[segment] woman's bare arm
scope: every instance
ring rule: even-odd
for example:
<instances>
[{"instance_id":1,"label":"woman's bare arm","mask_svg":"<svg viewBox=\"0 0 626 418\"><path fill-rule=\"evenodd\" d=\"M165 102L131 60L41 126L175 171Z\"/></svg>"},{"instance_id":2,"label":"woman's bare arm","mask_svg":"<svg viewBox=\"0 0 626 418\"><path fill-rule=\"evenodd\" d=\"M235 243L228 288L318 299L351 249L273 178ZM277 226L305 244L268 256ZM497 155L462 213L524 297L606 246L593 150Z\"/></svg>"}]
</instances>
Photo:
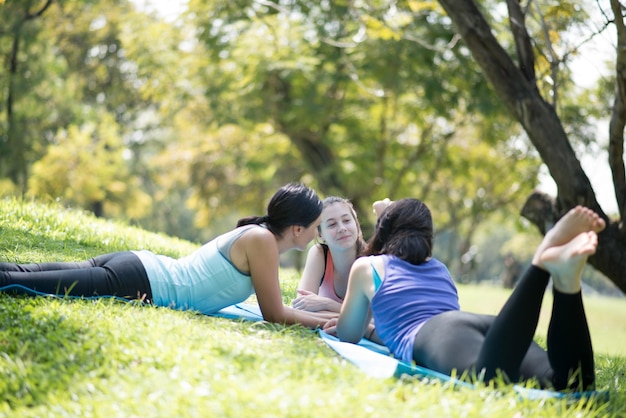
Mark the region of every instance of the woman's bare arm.
<instances>
[{"instance_id":1,"label":"woman's bare arm","mask_svg":"<svg viewBox=\"0 0 626 418\"><path fill-rule=\"evenodd\" d=\"M370 290L365 286L371 286L372 282L372 269L367 258L361 258L356 260L352 267L350 274L347 293L341 311L337 324L337 335L341 340L356 343L365 335L368 328L372 326L370 322L371 317L370 312L370 301L367 295Z\"/></svg>"},{"instance_id":2,"label":"woman's bare arm","mask_svg":"<svg viewBox=\"0 0 626 418\"><path fill-rule=\"evenodd\" d=\"M279 253L275 238L269 231L259 229L258 231L252 230L239 239L246 239L244 244L250 271L258 302L264 319L271 322L290 325L298 323L311 328L316 328L323 325L328 319L329 315L325 313L316 313L301 311L285 306L282 301L282 295L279 282Z\"/></svg>"}]
</instances>

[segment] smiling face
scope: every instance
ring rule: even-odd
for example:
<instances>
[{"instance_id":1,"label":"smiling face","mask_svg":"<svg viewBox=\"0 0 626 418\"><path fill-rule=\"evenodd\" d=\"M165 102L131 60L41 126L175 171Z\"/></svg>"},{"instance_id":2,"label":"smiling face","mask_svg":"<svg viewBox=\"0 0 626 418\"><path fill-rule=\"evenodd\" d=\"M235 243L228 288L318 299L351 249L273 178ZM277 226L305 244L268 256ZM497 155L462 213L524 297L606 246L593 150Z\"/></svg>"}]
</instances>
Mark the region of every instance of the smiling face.
<instances>
[{"instance_id":1,"label":"smiling face","mask_svg":"<svg viewBox=\"0 0 626 418\"><path fill-rule=\"evenodd\" d=\"M351 209L348 204L339 202L333 203L325 207L321 215L320 236L326 243L330 249L349 249L355 247L359 234L359 229L355 218Z\"/></svg>"}]
</instances>

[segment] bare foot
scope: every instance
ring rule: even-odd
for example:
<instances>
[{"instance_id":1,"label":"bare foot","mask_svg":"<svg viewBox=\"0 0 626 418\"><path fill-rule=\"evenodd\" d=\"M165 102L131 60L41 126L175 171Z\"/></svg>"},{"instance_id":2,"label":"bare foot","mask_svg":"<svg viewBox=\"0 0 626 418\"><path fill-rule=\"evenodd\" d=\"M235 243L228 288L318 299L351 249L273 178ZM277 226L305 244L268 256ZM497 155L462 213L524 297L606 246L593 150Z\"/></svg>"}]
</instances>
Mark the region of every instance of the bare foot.
<instances>
[{"instance_id":1,"label":"bare foot","mask_svg":"<svg viewBox=\"0 0 626 418\"><path fill-rule=\"evenodd\" d=\"M549 247L539 256L542 266L551 274L554 286L554 288L562 293L567 293L572 294L580 292L581 288L581 274L588 257L596 252L598 241L597 234L593 231L589 231L581 233L563 245Z\"/></svg>"},{"instance_id":2,"label":"bare foot","mask_svg":"<svg viewBox=\"0 0 626 418\"><path fill-rule=\"evenodd\" d=\"M563 217L559 219L556 223L546 234L540 245L538 247L533 258L532 263L542 268L540 259L543 252L548 248L565 244L581 233L591 231L597 233L601 231L605 228L605 221L597 214L589 208L581 206L576 206L568 211Z\"/></svg>"}]
</instances>

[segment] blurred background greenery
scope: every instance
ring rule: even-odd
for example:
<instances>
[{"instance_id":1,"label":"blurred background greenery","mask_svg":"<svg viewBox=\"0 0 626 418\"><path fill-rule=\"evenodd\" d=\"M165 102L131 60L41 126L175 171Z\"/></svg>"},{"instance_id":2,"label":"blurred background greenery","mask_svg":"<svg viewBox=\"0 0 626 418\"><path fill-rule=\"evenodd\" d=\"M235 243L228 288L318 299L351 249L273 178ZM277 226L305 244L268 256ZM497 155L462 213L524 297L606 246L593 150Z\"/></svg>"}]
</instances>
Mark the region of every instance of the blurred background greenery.
<instances>
[{"instance_id":1,"label":"blurred background greenery","mask_svg":"<svg viewBox=\"0 0 626 418\"><path fill-rule=\"evenodd\" d=\"M232 227L238 217L264 213L266 202L276 188L289 181L303 181L323 195L341 195L353 200L368 238L374 221L369 204L380 198L418 197L432 207L437 231L436 252L460 283L487 281L510 288L540 239L538 231L518 215L527 197L542 181L543 163L518 123L509 116L436 1L299 1L189 0L176 16L165 16L143 6L150 2L122 0L8 0L0 3L0 194L52 201L195 242L202 242ZM598 155L605 147L596 130L613 90L612 80L602 77L588 86L577 85L568 61L592 38L603 33L582 0L544 6L543 19L527 25L539 41L548 22L552 43L537 42L538 87L546 94L558 94L557 110L574 148L583 155ZM605 277L589 267L583 279L593 290L620 296L621 292ZM503 44L513 48L506 16L492 12L490 21ZM299 268L302 254L291 254L284 264ZM483 8L498 11L499 2L480 2ZM559 54L558 81L550 54Z\"/></svg>"}]
</instances>

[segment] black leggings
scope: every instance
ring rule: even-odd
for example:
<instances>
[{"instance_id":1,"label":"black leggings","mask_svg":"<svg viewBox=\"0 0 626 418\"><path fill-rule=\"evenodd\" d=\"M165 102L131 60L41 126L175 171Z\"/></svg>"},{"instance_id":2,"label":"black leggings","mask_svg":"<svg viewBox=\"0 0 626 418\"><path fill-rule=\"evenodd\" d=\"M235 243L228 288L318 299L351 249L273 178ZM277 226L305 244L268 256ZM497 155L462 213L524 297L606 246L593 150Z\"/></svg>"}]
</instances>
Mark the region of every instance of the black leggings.
<instances>
[{"instance_id":1,"label":"black leggings","mask_svg":"<svg viewBox=\"0 0 626 418\"><path fill-rule=\"evenodd\" d=\"M536 377L542 386L557 389L585 390L594 389L595 373L593 351L581 294L564 294L553 289L554 299L551 320L549 325L546 351L533 341L544 293L549 280L549 273L532 265L526 272L502 309L497 316L475 314L459 311L452 311L437 315L426 322L416 336L413 357L417 364L449 375L455 370L460 374L466 372L479 374L484 373L484 382L493 379L499 370L509 382L517 382Z\"/></svg>"},{"instance_id":2,"label":"black leggings","mask_svg":"<svg viewBox=\"0 0 626 418\"><path fill-rule=\"evenodd\" d=\"M118 252L99 256L83 262L66 262L23 264L7 263L0 263L0 289L9 286L4 292L10 292L16 294L28 294L39 293L59 295L90 297L114 296L127 299L141 299L147 302L152 300L151 289L145 269L139 258L133 252Z\"/></svg>"}]
</instances>

